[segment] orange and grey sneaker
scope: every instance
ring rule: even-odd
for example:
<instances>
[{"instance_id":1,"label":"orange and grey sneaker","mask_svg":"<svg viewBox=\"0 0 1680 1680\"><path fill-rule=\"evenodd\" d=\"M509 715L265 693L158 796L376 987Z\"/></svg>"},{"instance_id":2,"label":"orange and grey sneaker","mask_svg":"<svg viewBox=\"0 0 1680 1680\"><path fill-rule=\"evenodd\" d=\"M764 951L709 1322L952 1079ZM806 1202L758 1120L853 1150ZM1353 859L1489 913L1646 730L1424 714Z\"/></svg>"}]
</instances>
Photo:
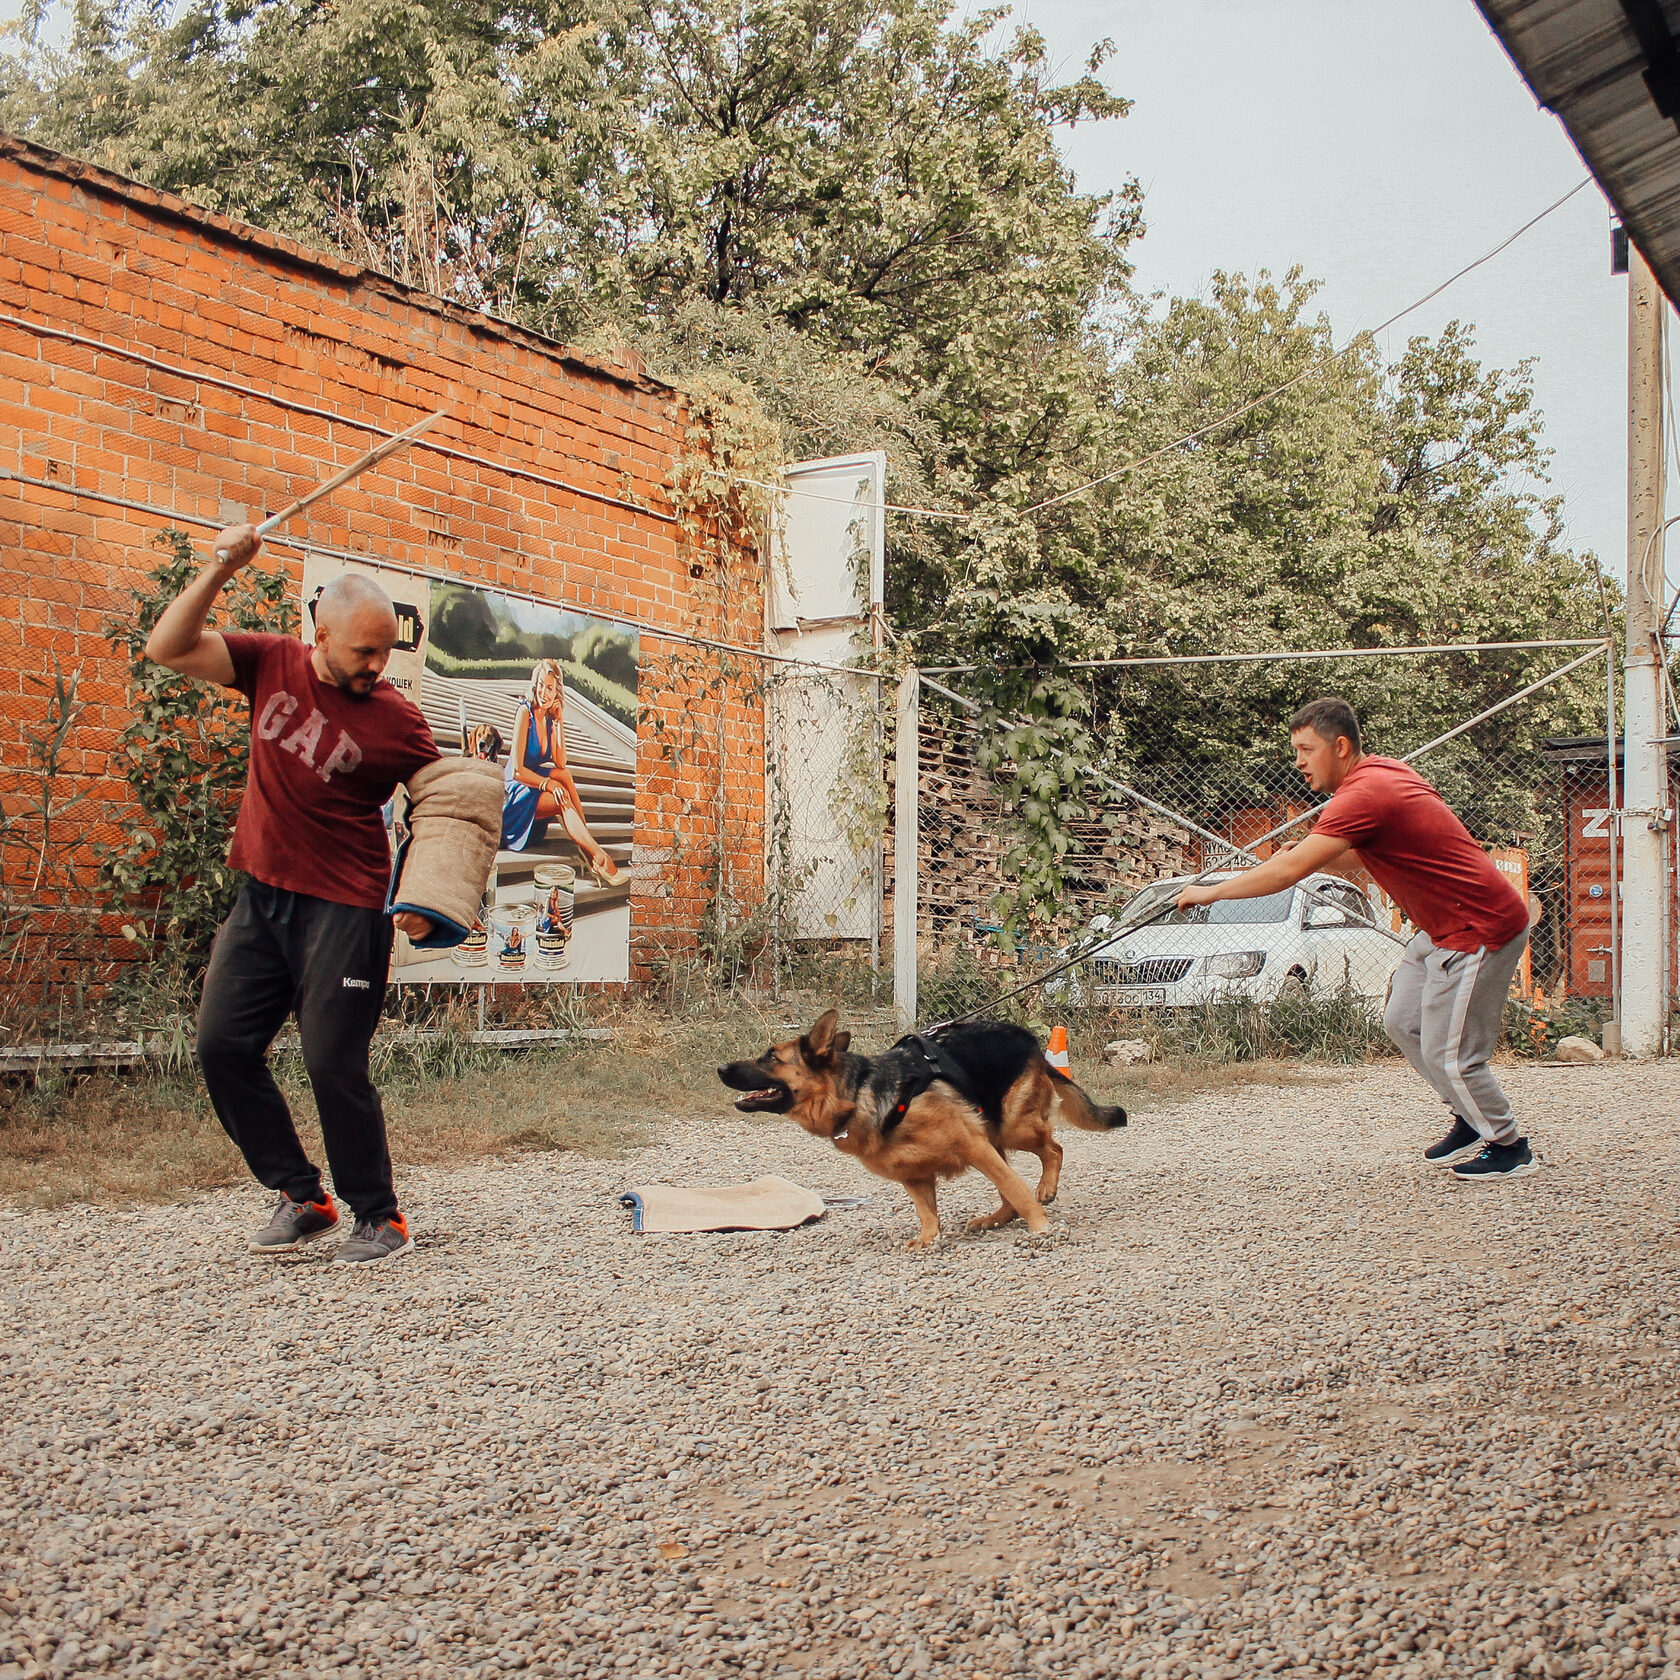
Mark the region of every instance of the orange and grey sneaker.
<instances>
[{"instance_id":1,"label":"orange and grey sneaker","mask_svg":"<svg viewBox=\"0 0 1680 1680\"><path fill-rule=\"evenodd\" d=\"M412 1250L413 1242L403 1216L400 1212L382 1220L357 1220L351 1237L339 1246L334 1259L334 1265L379 1263Z\"/></svg>"},{"instance_id":2,"label":"orange and grey sneaker","mask_svg":"<svg viewBox=\"0 0 1680 1680\"><path fill-rule=\"evenodd\" d=\"M268 1224L252 1236L248 1245L250 1251L265 1254L280 1254L293 1252L335 1230L339 1224L339 1217L330 1199L324 1197L318 1201L296 1201L283 1192L274 1207Z\"/></svg>"}]
</instances>

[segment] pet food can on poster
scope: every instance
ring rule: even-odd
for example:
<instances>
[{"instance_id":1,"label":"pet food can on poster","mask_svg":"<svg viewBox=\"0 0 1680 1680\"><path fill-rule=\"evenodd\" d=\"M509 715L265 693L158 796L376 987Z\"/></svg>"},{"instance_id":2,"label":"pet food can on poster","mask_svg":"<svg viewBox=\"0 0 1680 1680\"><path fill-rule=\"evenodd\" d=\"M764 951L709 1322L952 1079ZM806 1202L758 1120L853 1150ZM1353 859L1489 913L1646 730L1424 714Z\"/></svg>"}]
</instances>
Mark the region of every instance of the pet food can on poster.
<instances>
[{"instance_id":1,"label":"pet food can on poster","mask_svg":"<svg viewBox=\"0 0 1680 1680\"><path fill-rule=\"evenodd\" d=\"M488 960L488 935L483 921L475 921L466 938L450 952L454 966L465 968L486 967Z\"/></svg>"},{"instance_id":2,"label":"pet food can on poster","mask_svg":"<svg viewBox=\"0 0 1680 1680\"><path fill-rule=\"evenodd\" d=\"M575 910L576 872L573 866L565 864L545 864L536 869L534 879L540 926L545 921L552 921L564 929L569 938L573 924Z\"/></svg>"},{"instance_id":3,"label":"pet food can on poster","mask_svg":"<svg viewBox=\"0 0 1680 1680\"><path fill-rule=\"evenodd\" d=\"M545 970L554 971L564 969L570 962L569 937L564 931L539 929L535 935L537 966Z\"/></svg>"},{"instance_id":4,"label":"pet food can on poster","mask_svg":"<svg viewBox=\"0 0 1680 1680\"><path fill-rule=\"evenodd\" d=\"M538 965L549 970L563 969L570 961L569 945L572 936L575 906L575 870L568 864L546 864L538 867L534 874L538 912L535 934Z\"/></svg>"}]
</instances>

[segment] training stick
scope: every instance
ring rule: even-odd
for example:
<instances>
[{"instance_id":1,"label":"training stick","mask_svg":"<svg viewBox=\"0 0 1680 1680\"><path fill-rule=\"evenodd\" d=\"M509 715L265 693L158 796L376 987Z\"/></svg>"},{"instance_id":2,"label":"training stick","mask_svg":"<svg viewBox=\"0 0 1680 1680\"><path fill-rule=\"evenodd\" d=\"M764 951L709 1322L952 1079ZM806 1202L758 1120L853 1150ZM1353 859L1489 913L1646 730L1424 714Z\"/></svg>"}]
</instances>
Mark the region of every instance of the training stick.
<instances>
[{"instance_id":1,"label":"training stick","mask_svg":"<svg viewBox=\"0 0 1680 1680\"><path fill-rule=\"evenodd\" d=\"M414 441L449 411L440 410L424 418L402 431L385 439L351 464L256 526L258 537L265 536L299 513ZM227 550L217 549L216 558L225 564L229 558Z\"/></svg>"}]
</instances>

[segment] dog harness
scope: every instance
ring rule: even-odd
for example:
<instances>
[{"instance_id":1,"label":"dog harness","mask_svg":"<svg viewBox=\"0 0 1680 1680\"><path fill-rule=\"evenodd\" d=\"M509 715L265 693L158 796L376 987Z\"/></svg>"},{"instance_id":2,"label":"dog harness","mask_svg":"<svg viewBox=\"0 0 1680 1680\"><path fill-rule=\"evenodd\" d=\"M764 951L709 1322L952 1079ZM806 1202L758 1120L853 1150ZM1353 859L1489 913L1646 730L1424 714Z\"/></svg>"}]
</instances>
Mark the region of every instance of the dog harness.
<instances>
[{"instance_id":1,"label":"dog harness","mask_svg":"<svg viewBox=\"0 0 1680 1680\"><path fill-rule=\"evenodd\" d=\"M978 1102L963 1070L932 1034L924 1035L911 1034L900 1039L893 1047L894 1051L903 1050L912 1060L911 1070L900 1085L893 1103L879 1126L882 1133L890 1132L902 1120L911 1104L935 1082L942 1080L952 1086L964 1100L978 1107Z\"/></svg>"}]
</instances>

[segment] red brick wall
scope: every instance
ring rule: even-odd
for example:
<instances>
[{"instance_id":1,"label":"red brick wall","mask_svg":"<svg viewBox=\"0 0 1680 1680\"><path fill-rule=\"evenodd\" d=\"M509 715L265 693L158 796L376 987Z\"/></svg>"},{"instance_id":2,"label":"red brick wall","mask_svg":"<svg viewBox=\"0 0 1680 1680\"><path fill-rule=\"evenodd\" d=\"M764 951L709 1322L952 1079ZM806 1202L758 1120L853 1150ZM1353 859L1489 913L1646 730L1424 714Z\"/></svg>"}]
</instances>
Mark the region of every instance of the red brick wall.
<instances>
[{"instance_id":1,"label":"red brick wall","mask_svg":"<svg viewBox=\"0 0 1680 1680\"><path fill-rule=\"evenodd\" d=\"M0 593L0 799L14 816L25 787L23 733L41 726L53 659L79 671L87 711L70 747L64 794L89 793L103 818L119 823L127 789L108 773L108 756L127 715L124 668L100 631L159 557L150 540L170 520L67 492L98 493L219 525L274 509L371 446L370 427L390 432L441 406L452 411L429 437L478 461L419 446L395 458L288 529L313 543L639 620L645 666L681 665L682 680L644 697L637 806L638 879L632 903L634 975L649 978L662 951L693 944L719 853L738 896L755 897L762 868L764 784L762 715L750 699L753 670L716 692L717 657L657 636L661 628L757 646L763 621L756 558L694 541L672 513L668 489L686 434L682 396L628 366L591 357L0 134L0 312L112 347L95 349L0 320ZM299 551L273 546L272 561L301 572ZM126 350L191 374L149 367ZM183 524L202 543L211 531Z\"/></svg>"}]
</instances>

